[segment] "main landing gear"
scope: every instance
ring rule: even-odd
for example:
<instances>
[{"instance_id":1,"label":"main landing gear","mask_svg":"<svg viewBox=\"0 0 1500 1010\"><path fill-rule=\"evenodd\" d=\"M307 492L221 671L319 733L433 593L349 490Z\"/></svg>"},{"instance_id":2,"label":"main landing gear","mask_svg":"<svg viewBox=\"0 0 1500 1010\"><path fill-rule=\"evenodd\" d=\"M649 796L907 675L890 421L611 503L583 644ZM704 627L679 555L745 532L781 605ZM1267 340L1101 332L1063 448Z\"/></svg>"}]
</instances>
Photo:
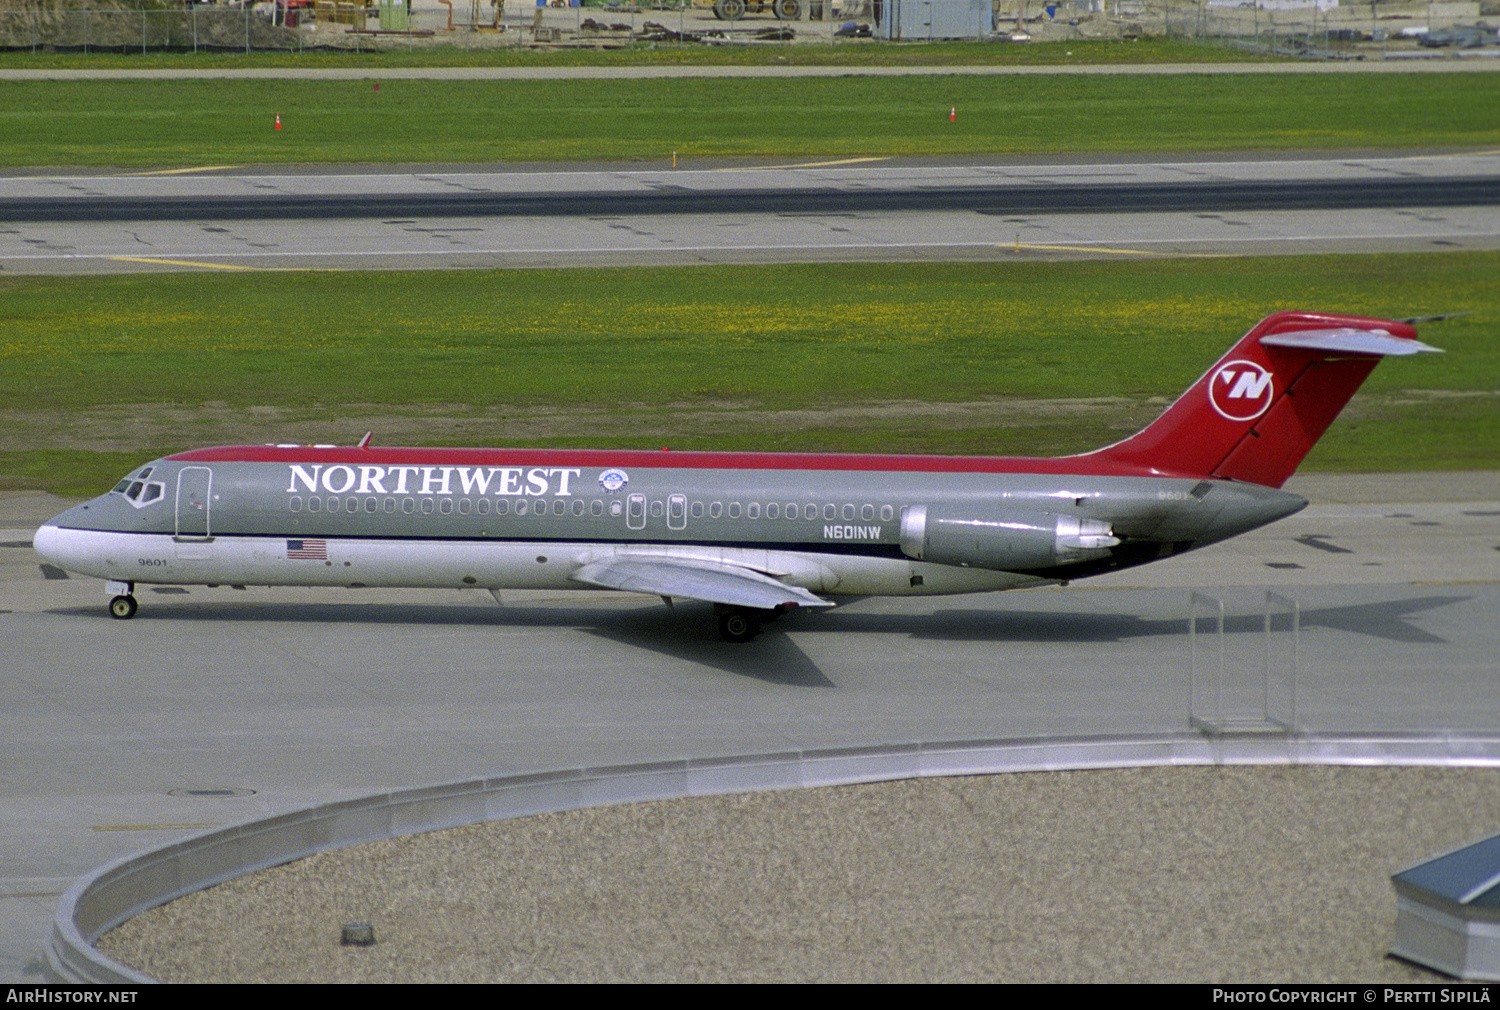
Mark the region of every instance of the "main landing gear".
<instances>
[{"instance_id":1,"label":"main landing gear","mask_svg":"<svg viewBox=\"0 0 1500 1010\"><path fill-rule=\"evenodd\" d=\"M738 643L749 642L759 634L764 624L777 620L785 614L789 608L784 606L769 610L719 604L716 608L719 633L726 641Z\"/></svg>"}]
</instances>

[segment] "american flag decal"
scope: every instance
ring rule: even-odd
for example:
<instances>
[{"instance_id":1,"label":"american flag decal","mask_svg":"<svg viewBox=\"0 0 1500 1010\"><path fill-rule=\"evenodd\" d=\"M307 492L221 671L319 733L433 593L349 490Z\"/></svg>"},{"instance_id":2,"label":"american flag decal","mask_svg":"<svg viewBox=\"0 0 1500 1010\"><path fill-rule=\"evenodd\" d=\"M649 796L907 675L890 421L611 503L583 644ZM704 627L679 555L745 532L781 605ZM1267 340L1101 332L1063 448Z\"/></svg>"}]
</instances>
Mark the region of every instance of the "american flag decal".
<instances>
[{"instance_id":1,"label":"american flag decal","mask_svg":"<svg viewBox=\"0 0 1500 1010\"><path fill-rule=\"evenodd\" d=\"M304 539L300 540L287 540L286 557L290 560L298 559L327 560L327 541L322 539Z\"/></svg>"}]
</instances>

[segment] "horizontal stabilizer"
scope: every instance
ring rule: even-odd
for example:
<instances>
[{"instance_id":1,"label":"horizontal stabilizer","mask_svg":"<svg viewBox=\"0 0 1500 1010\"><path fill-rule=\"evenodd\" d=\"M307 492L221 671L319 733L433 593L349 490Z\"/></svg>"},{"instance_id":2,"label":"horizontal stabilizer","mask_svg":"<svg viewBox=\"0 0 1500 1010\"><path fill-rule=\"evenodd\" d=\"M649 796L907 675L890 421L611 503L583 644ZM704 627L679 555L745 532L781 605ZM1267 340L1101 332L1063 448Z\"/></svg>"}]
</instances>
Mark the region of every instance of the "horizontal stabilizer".
<instances>
[{"instance_id":1,"label":"horizontal stabilizer","mask_svg":"<svg viewBox=\"0 0 1500 1010\"><path fill-rule=\"evenodd\" d=\"M571 576L572 581L620 590L769 610L788 605L825 607L834 605L802 588L787 585L762 573L739 566L708 561L633 556L626 558L613 558L585 564Z\"/></svg>"},{"instance_id":2,"label":"horizontal stabilizer","mask_svg":"<svg viewBox=\"0 0 1500 1010\"><path fill-rule=\"evenodd\" d=\"M1359 329L1346 327L1335 329L1320 329L1275 333L1261 337L1259 342L1263 345L1298 349L1383 356L1405 356L1420 353L1442 353L1442 350L1413 339L1396 337L1386 331L1377 329Z\"/></svg>"}]
</instances>

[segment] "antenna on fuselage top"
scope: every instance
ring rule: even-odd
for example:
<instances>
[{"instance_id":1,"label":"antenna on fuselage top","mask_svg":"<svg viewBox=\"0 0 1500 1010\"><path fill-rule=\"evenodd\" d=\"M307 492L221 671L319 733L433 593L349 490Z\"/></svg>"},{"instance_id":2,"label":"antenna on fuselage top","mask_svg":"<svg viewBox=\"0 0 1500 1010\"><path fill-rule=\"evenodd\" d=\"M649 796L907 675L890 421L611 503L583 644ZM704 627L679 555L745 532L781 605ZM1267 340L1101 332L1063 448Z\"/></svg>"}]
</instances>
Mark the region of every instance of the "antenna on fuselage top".
<instances>
[{"instance_id":1,"label":"antenna on fuselage top","mask_svg":"<svg viewBox=\"0 0 1500 1010\"><path fill-rule=\"evenodd\" d=\"M363 449L368 448L373 432L368 430L363 437L358 442L356 448Z\"/></svg>"}]
</instances>

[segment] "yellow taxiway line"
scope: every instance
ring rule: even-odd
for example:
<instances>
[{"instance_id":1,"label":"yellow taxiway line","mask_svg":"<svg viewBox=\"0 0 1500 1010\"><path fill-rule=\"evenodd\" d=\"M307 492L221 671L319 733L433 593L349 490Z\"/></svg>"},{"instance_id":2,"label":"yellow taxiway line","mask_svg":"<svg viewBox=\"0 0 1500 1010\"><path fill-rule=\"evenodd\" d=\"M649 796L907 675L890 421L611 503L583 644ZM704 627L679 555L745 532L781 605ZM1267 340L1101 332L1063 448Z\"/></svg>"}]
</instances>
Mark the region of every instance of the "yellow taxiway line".
<instances>
[{"instance_id":1,"label":"yellow taxiway line","mask_svg":"<svg viewBox=\"0 0 1500 1010\"><path fill-rule=\"evenodd\" d=\"M258 267L230 264L222 264L183 260L139 257L117 256L110 256L108 260L120 262L150 264L201 268L205 269L228 270L255 271L263 269Z\"/></svg>"}]
</instances>

